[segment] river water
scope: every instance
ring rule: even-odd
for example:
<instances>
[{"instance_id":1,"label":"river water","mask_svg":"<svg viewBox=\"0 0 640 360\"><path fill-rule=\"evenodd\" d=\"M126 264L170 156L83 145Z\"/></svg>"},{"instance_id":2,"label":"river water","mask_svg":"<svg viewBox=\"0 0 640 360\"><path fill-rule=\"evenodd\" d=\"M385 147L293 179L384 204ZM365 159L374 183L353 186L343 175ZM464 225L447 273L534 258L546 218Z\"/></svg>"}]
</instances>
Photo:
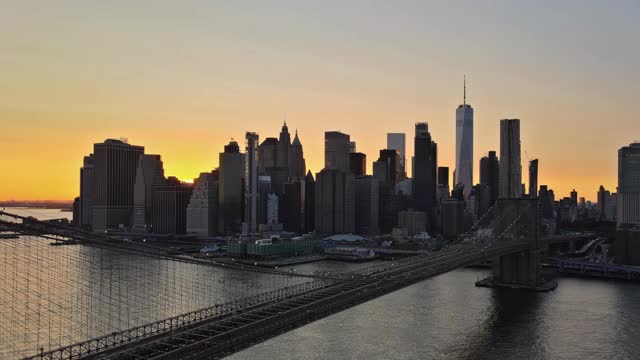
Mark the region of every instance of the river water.
<instances>
[{"instance_id":1,"label":"river water","mask_svg":"<svg viewBox=\"0 0 640 360\"><path fill-rule=\"evenodd\" d=\"M262 359L301 359L305 360L328 359L597 359L640 359L640 284L634 283L562 277L556 290L549 293L537 293L481 288L474 287L474 282L488 274L481 270L461 269L428 280L320 320L247 349L230 356L229 360ZM296 266L299 271L348 269L351 265L344 263L322 262ZM256 279L235 278L233 282L250 281L258 288ZM67 213L51 212L52 216ZM206 299L200 299L201 304L207 303Z\"/></svg>"}]
</instances>

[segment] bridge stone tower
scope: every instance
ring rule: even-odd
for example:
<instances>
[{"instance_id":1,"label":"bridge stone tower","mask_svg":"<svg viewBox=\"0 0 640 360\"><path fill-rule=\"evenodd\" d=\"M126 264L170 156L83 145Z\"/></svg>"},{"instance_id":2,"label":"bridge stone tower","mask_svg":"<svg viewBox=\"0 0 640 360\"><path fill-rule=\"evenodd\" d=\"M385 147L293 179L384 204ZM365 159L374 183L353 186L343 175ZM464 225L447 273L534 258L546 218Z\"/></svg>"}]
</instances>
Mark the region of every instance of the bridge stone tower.
<instances>
[{"instance_id":1,"label":"bridge stone tower","mask_svg":"<svg viewBox=\"0 0 640 360\"><path fill-rule=\"evenodd\" d=\"M494 233L498 242L510 242L514 244L524 243L525 250L498 257L493 262L493 277L481 285L532 289L545 291L552 290L558 284L554 282L546 282L541 275L541 262L542 254L548 250L548 244L542 235L541 213L538 198L519 198L517 199L498 199L495 206L497 223L495 224Z\"/></svg>"}]
</instances>

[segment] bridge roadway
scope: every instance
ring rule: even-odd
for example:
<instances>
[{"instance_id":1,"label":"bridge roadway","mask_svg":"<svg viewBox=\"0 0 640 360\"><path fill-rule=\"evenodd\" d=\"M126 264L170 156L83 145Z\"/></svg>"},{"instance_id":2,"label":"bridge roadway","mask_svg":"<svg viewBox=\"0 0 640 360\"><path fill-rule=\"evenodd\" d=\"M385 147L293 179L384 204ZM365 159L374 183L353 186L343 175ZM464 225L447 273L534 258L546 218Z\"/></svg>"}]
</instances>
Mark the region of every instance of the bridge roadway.
<instances>
[{"instance_id":1,"label":"bridge roadway","mask_svg":"<svg viewBox=\"0 0 640 360\"><path fill-rule=\"evenodd\" d=\"M526 242L497 242L491 243L462 243L436 255L421 255L394 262L393 266L383 265L368 267L364 273L344 273L339 281L334 277L314 280L287 290L280 290L248 299L243 299L216 309L206 309L186 315L179 319L175 318L76 344L34 356L28 359L213 359L222 357L311 322L440 274L487 259L524 250L529 246Z\"/></svg>"}]
</instances>

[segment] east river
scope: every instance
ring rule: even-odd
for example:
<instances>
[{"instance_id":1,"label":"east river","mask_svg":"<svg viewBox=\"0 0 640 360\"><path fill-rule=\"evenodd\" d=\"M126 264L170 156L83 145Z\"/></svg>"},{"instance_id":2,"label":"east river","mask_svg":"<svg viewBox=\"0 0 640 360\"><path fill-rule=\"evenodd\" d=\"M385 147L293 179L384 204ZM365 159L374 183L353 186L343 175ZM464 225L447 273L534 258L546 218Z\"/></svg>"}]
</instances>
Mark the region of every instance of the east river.
<instances>
[{"instance_id":1,"label":"east river","mask_svg":"<svg viewBox=\"0 0 640 360\"><path fill-rule=\"evenodd\" d=\"M341 312L264 342L230 356L230 360L323 359L640 359L640 283L560 277L557 290L547 293L538 293L480 288L474 287L474 282L488 274L483 270L461 269L434 278ZM90 299L92 305L91 312L81 313L80 323L87 328L68 332L64 326L72 326L73 310L53 330L36 329L43 324L57 324L54 312L37 321L23 321L20 308L16 312L5 307L0 313L4 318L0 333L0 358L33 353L36 348L30 341L35 338L38 343L51 343L52 331L54 340L63 343L116 328L134 325L140 322L163 318L230 299L248 289L269 290L282 284L259 274L236 274L215 268L197 269L185 265L167 266L157 263L150 264L165 277L149 285L149 278L140 287L138 277L122 276L133 271L144 272L144 267L133 266L137 258L127 258L123 265L108 259L111 255L97 251L76 250L82 246L51 247L46 244L29 247L42 264L52 250L60 252L67 263L48 263L31 278L32 285L47 284L46 288L38 290L39 304L49 297L55 302L60 288L50 285L49 274L63 274L72 266L85 265L83 276L99 276L123 291L110 291L109 296L135 297L136 301L98 301L100 294L93 287L95 282L87 282L84 292L66 290L65 295L78 304ZM6 263L30 260L11 255L10 251L21 251L20 243L3 247L4 268L12 271L15 275L5 273L0 298L12 306L20 305L22 276L15 270L20 266ZM344 270L354 266L348 263L320 262L296 266L297 271ZM69 216L56 210L25 210L21 213L39 215L44 218ZM181 291L190 301L179 300L180 306L173 305L174 286L181 286ZM158 299L152 308L130 309L154 296ZM193 288L209 277L217 280L204 290ZM73 280L60 280L61 287L83 282L81 278ZM121 308L111 309L116 304Z\"/></svg>"}]
</instances>

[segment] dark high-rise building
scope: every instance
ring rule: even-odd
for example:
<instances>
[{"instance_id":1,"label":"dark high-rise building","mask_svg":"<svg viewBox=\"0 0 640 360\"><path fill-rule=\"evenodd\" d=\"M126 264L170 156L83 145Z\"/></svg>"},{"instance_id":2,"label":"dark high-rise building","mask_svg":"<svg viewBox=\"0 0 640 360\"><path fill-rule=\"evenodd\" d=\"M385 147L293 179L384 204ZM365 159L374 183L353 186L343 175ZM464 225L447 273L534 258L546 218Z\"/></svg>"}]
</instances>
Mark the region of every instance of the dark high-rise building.
<instances>
[{"instance_id":1,"label":"dark high-rise building","mask_svg":"<svg viewBox=\"0 0 640 360\"><path fill-rule=\"evenodd\" d=\"M144 147L131 145L122 140L107 139L102 143L94 144L93 162L94 166L93 206L92 219L94 232L103 232L108 229L114 229L122 226L126 228L130 227L133 215L134 195L134 187L139 158L144 152Z\"/></svg>"},{"instance_id":2,"label":"dark high-rise building","mask_svg":"<svg viewBox=\"0 0 640 360\"><path fill-rule=\"evenodd\" d=\"M290 164L291 142L290 135L288 131L288 128L285 121L282 127L279 138L278 147L277 167L289 168Z\"/></svg>"},{"instance_id":3,"label":"dark high-rise building","mask_svg":"<svg viewBox=\"0 0 640 360\"><path fill-rule=\"evenodd\" d=\"M398 212L401 210L413 207L412 206L411 201L406 195L400 193L396 193L395 189L395 185L391 183L379 182L379 225L380 232L386 234L391 233L393 229L398 223Z\"/></svg>"},{"instance_id":4,"label":"dark high-rise building","mask_svg":"<svg viewBox=\"0 0 640 360\"><path fill-rule=\"evenodd\" d=\"M218 196L219 206L219 220L218 231L225 234L241 232L241 228L243 205L243 193L244 156L240 153L238 142L232 141L224 147L224 152L220 153L219 182L219 192Z\"/></svg>"},{"instance_id":5,"label":"dark high-rise building","mask_svg":"<svg viewBox=\"0 0 640 360\"><path fill-rule=\"evenodd\" d=\"M480 183L488 186L490 195L490 202L492 206L498 197L499 189L499 161L496 155L496 151L489 151L487 156L481 158L480 163Z\"/></svg>"},{"instance_id":6,"label":"dark high-rise building","mask_svg":"<svg viewBox=\"0 0 640 360\"><path fill-rule=\"evenodd\" d=\"M453 189L451 193L451 197L452 199L456 199L464 202L465 201L463 189L464 185L462 184L456 184Z\"/></svg>"},{"instance_id":7,"label":"dark high-rise building","mask_svg":"<svg viewBox=\"0 0 640 360\"><path fill-rule=\"evenodd\" d=\"M80 197L76 197L73 202L72 209L72 223L75 227L80 225Z\"/></svg>"},{"instance_id":8,"label":"dark high-rise building","mask_svg":"<svg viewBox=\"0 0 640 360\"><path fill-rule=\"evenodd\" d=\"M245 137L246 141L244 168L245 190L245 209L244 220L247 225L247 231L250 233L256 233L258 222L257 220L258 206L258 150L259 138L257 133L253 132L247 132Z\"/></svg>"},{"instance_id":9,"label":"dark high-rise building","mask_svg":"<svg viewBox=\"0 0 640 360\"><path fill-rule=\"evenodd\" d=\"M401 159L400 154L397 150L393 149L382 149L379 153L379 157L378 162L381 162L385 164L385 175L384 177L388 183L393 184L397 183L402 177L401 163Z\"/></svg>"},{"instance_id":10,"label":"dark high-rise building","mask_svg":"<svg viewBox=\"0 0 640 360\"><path fill-rule=\"evenodd\" d=\"M297 131L292 142L285 122L280 133L279 139L270 137L265 139L258 147L258 175L267 176L271 177L272 191L279 196L283 194L284 188L284 184L290 181L300 180L305 176L306 170L306 163L304 156L303 147L299 138Z\"/></svg>"},{"instance_id":11,"label":"dark high-rise building","mask_svg":"<svg viewBox=\"0 0 640 360\"><path fill-rule=\"evenodd\" d=\"M479 219L484 217L488 213L489 209L492 205L490 195L490 190L488 186L484 184L478 184L473 187L474 188L469 198L473 197L475 200L475 209L476 213L474 215Z\"/></svg>"},{"instance_id":12,"label":"dark high-rise building","mask_svg":"<svg viewBox=\"0 0 640 360\"><path fill-rule=\"evenodd\" d=\"M379 228L378 224L379 218L379 181L372 176L363 176L355 179L355 229L358 234L367 235L375 235L379 234Z\"/></svg>"},{"instance_id":13,"label":"dark high-rise building","mask_svg":"<svg viewBox=\"0 0 640 360\"><path fill-rule=\"evenodd\" d=\"M328 170L337 170L349 172L350 168L350 136L337 131L329 131L325 133L325 164L324 168Z\"/></svg>"},{"instance_id":14,"label":"dark high-rise building","mask_svg":"<svg viewBox=\"0 0 640 360\"><path fill-rule=\"evenodd\" d=\"M164 185L165 181L163 165L160 155L152 155L143 154L139 158L134 188L134 209L132 223L132 230L139 232L145 232L151 230L153 206L153 198L156 187Z\"/></svg>"},{"instance_id":15,"label":"dark high-rise building","mask_svg":"<svg viewBox=\"0 0 640 360\"><path fill-rule=\"evenodd\" d=\"M153 213L152 224L153 232L159 234L174 234L178 235L186 233L187 215L187 209L193 190L193 184L181 183L176 177L169 177L164 185L156 187L153 199Z\"/></svg>"},{"instance_id":16,"label":"dark high-rise building","mask_svg":"<svg viewBox=\"0 0 640 360\"><path fill-rule=\"evenodd\" d=\"M554 219L554 199L553 192L548 189L547 185L541 185L538 196L541 204L543 216L544 219Z\"/></svg>"},{"instance_id":17,"label":"dark high-rise building","mask_svg":"<svg viewBox=\"0 0 640 360\"><path fill-rule=\"evenodd\" d=\"M350 169L354 176L362 176L366 175L366 154L357 152L349 152L350 162Z\"/></svg>"},{"instance_id":18,"label":"dark high-rise building","mask_svg":"<svg viewBox=\"0 0 640 360\"><path fill-rule=\"evenodd\" d=\"M520 130L520 119L505 119L500 121L500 145L499 196L501 198L520 198L522 195L522 182Z\"/></svg>"},{"instance_id":19,"label":"dark high-rise building","mask_svg":"<svg viewBox=\"0 0 640 360\"><path fill-rule=\"evenodd\" d=\"M284 193L279 207L284 230L298 234L303 232L303 201L304 181L296 181L284 184Z\"/></svg>"},{"instance_id":20,"label":"dark high-rise building","mask_svg":"<svg viewBox=\"0 0 640 360\"><path fill-rule=\"evenodd\" d=\"M530 161L529 166L529 194L528 194L530 198L537 198L538 196L537 192L538 186L538 159L535 159Z\"/></svg>"},{"instance_id":21,"label":"dark high-rise building","mask_svg":"<svg viewBox=\"0 0 640 360\"><path fill-rule=\"evenodd\" d=\"M449 174L449 167L438 167L438 172L437 181L438 183L436 191L436 199L439 205L441 201L450 197Z\"/></svg>"},{"instance_id":22,"label":"dark high-rise building","mask_svg":"<svg viewBox=\"0 0 640 360\"><path fill-rule=\"evenodd\" d=\"M291 148L289 165L290 171L290 178L297 180L301 180L305 177L306 169L306 162L304 157L303 148L300 140L298 134L297 130L296 130L293 142L292 141Z\"/></svg>"},{"instance_id":23,"label":"dark high-rise building","mask_svg":"<svg viewBox=\"0 0 640 360\"><path fill-rule=\"evenodd\" d=\"M447 187L448 189L449 187L449 167L438 167L438 178L437 176L438 185L442 185Z\"/></svg>"},{"instance_id":24,"label":"dark high-rise building","mask_svg":"<svg viewBox=\"0 0 640 360\"><path fill-rule=\"evenodd\" d=\"M311 172L312 171L308 171L305 180L305 187L304 192L305 196L304 201L304 232L311 232L315 230L315 181Z\"/></svg>"},{"instance_id":25,"label":"dark high-rise building","mask_svg":"<svg viewBox=\"0 0 640 360\"><path fill-rule=\"evenodd\" d=\"M609 192L605 190L604 186L602 185L601 185L598 192L597 197L597 203L600 214L599 220L601 221L605 221L606 220L607 200L608 194Z\"/></svg>"},{"instance_id":26,"label":"dark high-rise building","mask_svg":"<svg viewBox=\"0 0 640 360\"><path fill-rule=\"evenodd\" d=\"M80 187L79 212L78 225L82 227L90 228L93 223L92 216L93 218L93 202L95 178L94 158L93 154L84 157L83 165L80 171Z\"/></svg>"},{"instance_id":27,"label":"dark high-rise building","mask_svg":"<svg viewBox=\"0 0 640 360\"><path fill-rule=\"evenodd\" d=\"M209 173L201 173L194 183L193 192L189 201L186 212L186 231L200 236L215 236L218 232L218 195L219 173L217 169Z\"/></svg>"},{"instance_id":28,"label":"dark high-rise building","mask_svg":"<svg viewBox=\"0 0 640 360\"><path fill-rule=\"evenodd\" d=\"M465 203L463 200L455 199L447 199L441 203L442 212L441 210L442 222L442 232L445 237L449 238L454 237L463 232L464 228L464 213ZM461 183L455 186L462 190ZM464 194L462 193L458 196L464 198Z\"/></svg>"},{"instance_id":29,"label":"dark high-rise building","mask_svg":"<svg viewBox=\"0 0 640 360\"><path fill-rule=\"evenodd\" d=\"M372 164L372 172L374 177L379 181L384 184L390 184L388 168L387 163L383 161L374 161Z\"/></svg>"},{"instance_id":30,"label":"dark high-rise building","mask_svg":"<svg viewBox=\"0 0 640 360\"><path fill-rule=\"evenodd\" d=\"M577 206L578 204L578 194L576 190L574 189L573 189L570 194L571 204L573 206Z\"/></svg>"},{"instance_id":31,"label":"dark high-rise building","mask_svg":"<svg viewBox=\"0 0 640 360\"><path fill-rule=\"evenodd\" d=\"M268 224L268 206L269 194L272 194L271 183L271 178L268 176L258 176L258 205L257 218L258 224Z\"/></svg>"},{"instance_id":32,"label":"dark high-rise building","mask_svg":"<svg viewBox=\"0 0 640 360\"><path fill-rule=\"evenodd\" d=\"M620 264L636 266L640 266L640 227L628 224L618 228L615 235L615 240L613 246L615 257L615 263Z\"/></svg>"},{"instance_id":33,"label":"dark high-rise building","mask_svg":"<svg viewBox=\"0 0 640 360\"><path fill-rule=\"evenodd\" d=\"M410 210L403 210L398 212L398 226L407 230L407 233L410 237L427 231L426 223L427 215L423 212L417 211L409 209Z\"/></svg>"},{"instance_id":34,"label":"dark high-rise building","mask_svg":"<svg viewBox=\"0 0 640 360\"><path fill-rule=\"evenodd\" d=\"M268 170L276 167L276 163L278 156L278 138L269 137L264 140L260 145L258 149L258 170L260 175L266 175Z\"/></svg>"},{"instance_id":35,"label":"dark high-rise building","mask_svg":"<svg viewBox=\"0 0 640 360\"><path fill-rule=\"evenodd\" d=\"M640 225L640 142L635 142L627 146L623 147L618 150L618 191L616 201L617 210L615 215L618 228L624 224L633 224Z\"/></svg>"},{"instance_id":36,"label":"dark high-rise building","mask_svg":"<svg viewBox=\"0 0 640 360\"><path fill-rule=\"evenodd\" d=\"M333 169L324 169L316 174L315 191L315 231L321 234L352 233L355 231L355 201L354 176L350 172Z\"/></svg>"},{"instance_id":37,"label":"dark high-rise building","mask_svg":"<svg viewBox=\"0 0 640 360\"><path fill-rule=\"evenodd\" d=\"M429 132L427 123L417 123L415 127L414 156L413 193L417 209L423 211L432 209L436 203L437 153L437 144L433 142Z\"/></svg>"}]
</instances>

